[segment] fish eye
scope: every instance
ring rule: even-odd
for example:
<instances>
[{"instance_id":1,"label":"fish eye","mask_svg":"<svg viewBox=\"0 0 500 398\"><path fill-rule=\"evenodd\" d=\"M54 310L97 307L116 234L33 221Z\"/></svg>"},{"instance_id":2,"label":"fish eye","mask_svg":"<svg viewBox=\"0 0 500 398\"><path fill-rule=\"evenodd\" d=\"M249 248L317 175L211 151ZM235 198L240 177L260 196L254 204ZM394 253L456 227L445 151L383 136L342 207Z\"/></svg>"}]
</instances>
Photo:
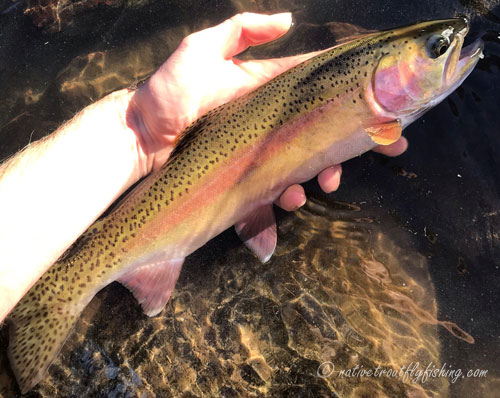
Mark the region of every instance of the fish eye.
<instances>
[{"instance_id":1,"label":"fish eye","mask_svg":"<svg viewBox=\"0 0 500 398\"><path fill-rule=\"evenodd\" d=\"M449 38L439 35L435 35L430 37L427 43L427 49L428 55L432 58L436 58L446 53L450 45Z\"/></svg>"}]
</instances>

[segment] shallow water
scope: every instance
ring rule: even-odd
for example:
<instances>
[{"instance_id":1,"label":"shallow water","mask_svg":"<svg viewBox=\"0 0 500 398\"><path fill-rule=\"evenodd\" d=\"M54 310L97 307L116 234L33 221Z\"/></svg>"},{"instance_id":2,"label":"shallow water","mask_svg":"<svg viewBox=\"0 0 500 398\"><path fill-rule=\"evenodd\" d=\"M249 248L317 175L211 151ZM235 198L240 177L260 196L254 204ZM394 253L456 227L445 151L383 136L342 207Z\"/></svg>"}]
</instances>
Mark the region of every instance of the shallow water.
<instances>
[{"instance_id":1,"label":"shallow water","mask_svg":"<svg viewBox=\"0 0 500 398\"><path fill-rule=\"evenodd\" d=\"M146 318L127 290L116 283L103 290L91 303L44 381L27 396L174 397L180 396L267 397L496 397L500 382L499 242L500 222L500 108L498 98L500 87L500 6L494 1L349 2L340 0L305 3L292 1L243 1L191 2L200 13L193 12L187 3L144 2L128 8L121 3L80 12L58 33L42 32L17 8L0 16L0 84L4 95L0 102L0 160L49 132L82 107L116 89L138 83L158 67L186 34L212 25L240 11L294 11L295 29L277 43L247 52L245 58L284 55L327 47L348 34L403 25L424 19L446 17L460 13L468 15L472 22L470 37L484 37L485 57L457 92L405 131L412 147L396 160L371 153L345 163L341 189L333 195L322 194L315 183L306 184L310 200L306 208L293 214L279 213L277 254L263 266L243 246L232 231L226 231L187 259L172 299L159 317ZM358 377L339 374L339 370L378 368L395 371L416 365L448 370L448 376L416 380L403 374ZM6 359L7 334L4 328L0 337L0 396L20 396ZM453 377L450 373L472 369L487 370L486 377Z\"/></svg>"}]
</instances>

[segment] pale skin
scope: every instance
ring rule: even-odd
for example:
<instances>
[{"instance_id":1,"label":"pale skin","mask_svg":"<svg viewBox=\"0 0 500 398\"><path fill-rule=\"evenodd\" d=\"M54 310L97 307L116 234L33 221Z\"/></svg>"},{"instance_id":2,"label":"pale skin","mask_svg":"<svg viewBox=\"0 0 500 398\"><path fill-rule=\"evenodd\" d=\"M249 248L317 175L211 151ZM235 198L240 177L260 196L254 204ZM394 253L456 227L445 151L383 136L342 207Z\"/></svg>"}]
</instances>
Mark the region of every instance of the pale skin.
<instances>
[{"instance_id":1,"label":"pale skin","mask_svg":"<svg viewBox=\"0 0 500 398\"><path fill-rule=\"evenodd\" d=\"M195 33L184 39L179 47L151 78L136 91L120 90L89 106L51 135L29 146L0 166L0 323L36 281L85 230L130 186L141 178L159 167L167 160L179 133L188 125L209 110L248 92L315 54L313 53L278 59L242 61L233 58L250 46L264 43L275 39L287 32L291 24L291 13L264 15L246 13L237 15L218 26ZM305 204L306 196L301 185L292 185L282 194L276 204L286 210L294 210ZM319 184L325 192L335 191L340 185L341 165L332 165L318 175ZM391 157L406 151L407 141L403 138L392 145L375 149Z\"/></svg>"}]
</instances>

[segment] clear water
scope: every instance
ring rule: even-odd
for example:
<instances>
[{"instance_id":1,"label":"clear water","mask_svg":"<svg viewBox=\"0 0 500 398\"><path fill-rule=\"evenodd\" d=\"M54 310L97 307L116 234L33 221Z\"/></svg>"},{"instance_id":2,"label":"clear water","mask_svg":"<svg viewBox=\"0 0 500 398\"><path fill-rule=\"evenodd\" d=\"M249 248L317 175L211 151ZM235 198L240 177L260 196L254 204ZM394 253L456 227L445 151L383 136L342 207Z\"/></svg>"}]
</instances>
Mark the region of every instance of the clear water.
<instances>
[{"instance_id":1,"label":"clear water","mask_svg":"<svg viewBox=\"0 0 500 398\"><path fill-rule=\"evenodd\" d=\"M103 290L90 304L44 381L26 396L37 397L154 397L484 397L497 397L500 384L500 312L497 307L500 297L500 132L500 7L497 1L324 1L307 2L291 1L250 1L122 2L64 15L60 33L37 28L23 13L25 3L0 2L0 50L0 160L50 132L84 106L117 89L139 82L155 70L188 33L210 26L242 11L294 11L295 30L277 42L248 52L244 57L265 57L291 54L322 48L365 29L382 29L461 13L471 17L471 36L485 39L485 57L464 84L443 103L406 130L411 145L406 154L392 160L372 153L346 163L340 191L326 196L313 181L306 186L311 201L295 214L278 213L279 241L273 261L262 266L240 243L232 231L227 231L188 258L174 294L165 311L155 318L145 317L127 290L116 283ZM6 358L7 331L0 333L0 397L20 396ZM393 373L418 364L423 368L448 370L448 377L415 378ZM357 377L339 372L356 369L377 369L393 370L390 375ZM485 377L466 377L467 370L488 370Z\"/></svg>"}]
</instances>

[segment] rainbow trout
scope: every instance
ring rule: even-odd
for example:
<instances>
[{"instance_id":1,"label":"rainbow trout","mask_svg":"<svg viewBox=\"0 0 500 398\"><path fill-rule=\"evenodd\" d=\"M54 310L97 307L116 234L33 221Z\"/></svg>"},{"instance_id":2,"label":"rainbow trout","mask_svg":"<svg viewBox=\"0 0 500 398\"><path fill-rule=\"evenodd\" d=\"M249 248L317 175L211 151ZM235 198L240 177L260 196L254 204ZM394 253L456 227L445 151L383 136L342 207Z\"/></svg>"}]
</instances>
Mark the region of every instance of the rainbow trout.
<instances>
[{"instance_id":1,"label":"rainbow trout","mask_svg":"<svg viewBox=\"0 0 500 398\"><path fill-rule=\"evenodd\" d=\"M397 141L404 128L451 93L471 72L482 54L482 43L478 41L464 48L463 43L469 24L463 17L422 23L398 29L369 34L328 50L280 75L251 93L208 112L184 131L167 163L140 183L112 213L92 225L65 256L51 267L23 298L10 315L9 359L23 394L38 383L61 348L81 312L98 291L113 281L119 281L130 289L147 314L152 317L163 309L175 286L184 258L233 224L244 243L264 262L270 259L276 244L276 225L271 204L289 185L309 180L329 165L340 163L366 152L379 144L386 145Z\"/></svg>"}]
</instances>

